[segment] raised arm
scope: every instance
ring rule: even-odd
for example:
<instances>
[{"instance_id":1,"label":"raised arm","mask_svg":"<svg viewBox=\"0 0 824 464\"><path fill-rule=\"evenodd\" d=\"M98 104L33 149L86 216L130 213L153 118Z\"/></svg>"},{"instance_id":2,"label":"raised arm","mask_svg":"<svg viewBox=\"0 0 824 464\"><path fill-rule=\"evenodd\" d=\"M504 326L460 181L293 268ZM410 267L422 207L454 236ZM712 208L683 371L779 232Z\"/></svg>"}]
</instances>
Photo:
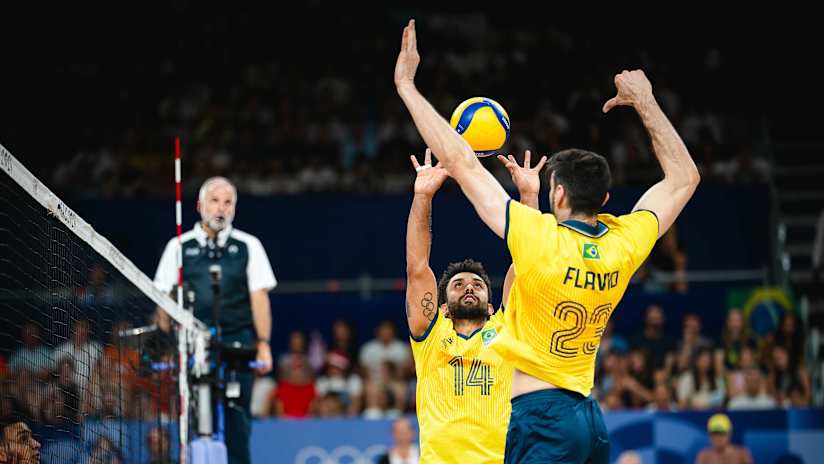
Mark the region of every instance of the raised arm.
<instances>
[{"instance_id":1,"label":"raised arm","mask_svg":"<svg viewBox=\"0 0 824 464\"><path fill-rule=\"evenodd\" d=\"M434 195L448 177L447 171L439 164L433 167L431 163L431 151L427 148L423 167L419 164L415 156L411 156L412 163L417 172L414 188L414 197L408 218L406 240L407 274L406 299L406 311L410 332L413 337L419 337L423 335L436 315L438 299L436 279L429 263L431 244L431 221L432 199Z\"/></svg>"},{"instance_id":2,"label":"raised arm","mask_svg":"<svg viewBox=\"0 0 824 464\"><path fill-rule=\"evenodd\" d=\"M603 109L605 113L615 106L632 106L640 117L650 136L655 154L664 173L664 179L651 187L639 200L632 210L649 210L656 214L659 224L659 238L669 229L693 194L700 180L699 172L682 140L654 98L651 84L642 70L624 71L614 77L617 95L605 103Z\"/></svg>"},{"instance_id":3,"label":"raised arm","mask_svg":"<svg viewBox=\"0 0 824 464\"><path fill-rule=\"evenodd\" d=\"M513 181L519 192L519 198L521 203L539 211L540 172L547 160L544 155L535 167L531 167L531 151L525 150L524 161L523 167L519 166L513 155L506 157L499 155L497 157L509 171ZM504 281L502 295L502 305L506 304L511 287L514 282L516 274L514 264L511 264L506 274Z\"/></svg>"},{"instance_id":4,"label":"raised arm","mask_svg":"<svg viewBox=\"0 0 824 464\"><path fill-rule=\"evenodd\" d=\"M437 155L439 160L450 174L455 179L482 219L498 236L503 237L505 228L506 203L509 199L508 194L492 175L480 163L471 147L447 122L420 93L415 86L414 79L420 57L417 50L414 19L404 28L401 48L396 65L394 79L399 95L409 111L419 132L426 143Z\"/></svg>"}]
</instances>

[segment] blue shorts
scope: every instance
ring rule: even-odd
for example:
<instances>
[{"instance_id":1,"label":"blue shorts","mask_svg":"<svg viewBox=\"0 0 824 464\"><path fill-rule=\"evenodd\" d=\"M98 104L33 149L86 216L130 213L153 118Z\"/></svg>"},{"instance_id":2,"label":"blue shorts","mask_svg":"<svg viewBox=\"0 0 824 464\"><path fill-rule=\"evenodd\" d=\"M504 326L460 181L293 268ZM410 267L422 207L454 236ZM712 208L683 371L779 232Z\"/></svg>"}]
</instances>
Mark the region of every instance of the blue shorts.
<instances>
[{"instance_id":1,"label":"blue shorts","mask_svg":"<svg viewBox=\"0 0 824 464\"><path fill-rule=\"evenodd\" d=\"M506 441L505 464L556 463L580 463L605 464L609 462L609 444L607 431L599 405L593 399L568 390L560 389L545 389L517 396L512 399L512 411Z\"/></svg>"}]
</instances>

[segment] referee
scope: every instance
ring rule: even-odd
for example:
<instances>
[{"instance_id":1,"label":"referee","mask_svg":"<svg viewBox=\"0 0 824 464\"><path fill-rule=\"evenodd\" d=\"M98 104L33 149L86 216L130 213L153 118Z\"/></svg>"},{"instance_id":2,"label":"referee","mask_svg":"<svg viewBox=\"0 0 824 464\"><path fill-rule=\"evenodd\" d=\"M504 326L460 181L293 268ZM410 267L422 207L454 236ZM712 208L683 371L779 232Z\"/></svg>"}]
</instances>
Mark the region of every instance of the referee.
<instances>
[{"instance_id":1,"label":"referee","mask_svg":"<svg viewBox=\"0 0 824 464\"><path fill-rule=\"evenodd\" d=\"M214 328L212 277L209 271L210 266L217 264L221 267L218 320L223 343L239 342L244 345L257 347L257 361L262 365L257 370L261 375L271 371L272 357L269 343L271 328L271 310L268 293L277 283L264 248L257 238L232 227L237 200L236 187L224 177L213 177L205 181L199 192L197 208L202 220L182 236L183 281L195 292L194 316ZM240 372L237 377L240 387L240 397L227 406L225 416L225 438L230 464L250 463L249 445L251 426L250 402L253 379L252 372ZM178 272L176 261L177 238L173 238L168 243L162 255L153 281L159 289L169 294L177 284Z\"/></svg>"}]
</instances>

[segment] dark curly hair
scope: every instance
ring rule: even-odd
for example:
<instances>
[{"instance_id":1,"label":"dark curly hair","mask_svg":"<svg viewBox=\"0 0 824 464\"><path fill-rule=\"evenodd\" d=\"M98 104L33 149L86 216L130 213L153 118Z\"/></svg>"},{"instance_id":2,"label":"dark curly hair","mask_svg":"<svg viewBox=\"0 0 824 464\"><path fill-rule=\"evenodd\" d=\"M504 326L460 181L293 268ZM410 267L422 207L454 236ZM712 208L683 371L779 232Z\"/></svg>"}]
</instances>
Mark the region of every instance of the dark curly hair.
<instances>
[{"instance_id":1,"label":"dark curly hair","mask_svg":"<svg viewBox=\"0 0 824 464\"><path fill-rule=\"evenodd\" d=\"M608 163L604 157L593 152L574 148L557 152L549 159L546 169L546 180L548 186L554 172L556 184L563 185L568 196L572 212L593 215L597 214L611 185L611 175Z\"/></svg>"},{"instance_id":2,"label":"dark curly hair","mask_svg":"<svg viewBox=\"0 0 824 464\"><path fill-rule=\"evenodd\" d=\"M489 277L482 264L471 259L466 259L463 261L450 263L447 268L443 273L438 282L438 305L440 306L446 303L446 296L448 283L452 277L459 273L466 272L472 273L478 275L485 283L487 287L487 292L489 300L491 300L492 294L491 282Z\"/></svg>"}]
</instances>

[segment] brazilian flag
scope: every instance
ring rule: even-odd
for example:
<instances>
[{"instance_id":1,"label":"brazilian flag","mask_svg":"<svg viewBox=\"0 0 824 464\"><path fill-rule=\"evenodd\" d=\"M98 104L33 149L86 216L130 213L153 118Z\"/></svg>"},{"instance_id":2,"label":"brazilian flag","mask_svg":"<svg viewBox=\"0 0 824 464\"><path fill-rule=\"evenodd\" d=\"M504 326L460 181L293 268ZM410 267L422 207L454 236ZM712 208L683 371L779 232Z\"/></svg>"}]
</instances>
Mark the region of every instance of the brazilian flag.
<instances>
[{"instance_id":1,"label":"brazilian flag","mask_svg":"<svg viewBox=\"0 0 824 464\"><path fill-rule=\"evenodd\" d=\"M753 333L758 336L764 336L777 329L785 312L792 312L799 316L795 297L790 288L772 287L749 288L729 289L727 297L727 308L740 308L743 316Z\"/></svg>"},{"instance_id":2,"label":"brazilian flag","mask_svg":"<svg viewBox=\"0 0 824 464\"><path fill-rule=\"evenodd\" d=\"M588 259L599 259L600 257L598 248L597 244L585 243L583 247L583 258Z\"/></svg>"}]
</instances>

